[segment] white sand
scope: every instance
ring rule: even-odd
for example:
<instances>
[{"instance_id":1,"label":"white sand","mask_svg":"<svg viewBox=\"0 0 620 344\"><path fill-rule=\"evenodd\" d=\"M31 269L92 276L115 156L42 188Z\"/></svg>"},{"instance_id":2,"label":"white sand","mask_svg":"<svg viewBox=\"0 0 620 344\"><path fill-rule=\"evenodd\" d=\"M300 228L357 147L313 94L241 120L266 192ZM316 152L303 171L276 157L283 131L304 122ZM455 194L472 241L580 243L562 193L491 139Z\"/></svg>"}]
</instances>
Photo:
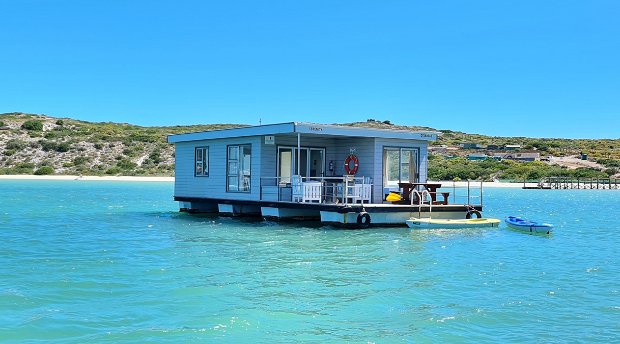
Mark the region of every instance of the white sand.
<instances>
[{"instance_id":1,"label":"white sand","mask_svg":"<svg viewBox=\"0 0 620 344\"><path fill-rule=\"evenodd\" d=\"M505 188L522 188L524 185L524 183L520 182L515 183L497 182L482 182L483 188L491 187L492 188L496 187ZM454 186L462 188L463 187L467 187L467 182L460 181L456 182L452 181L438 181L435 183L441 183L443 188L448 188ZM470 187L475 188L480 187L480 182L470 182ZM539 183L526 183L525 182L525 186L532 187L536 187Z\"/></svg>"},{"instance_id":2,"label":"white sand","mask_svg":"<svg viewBox=\"0 0 620 344\"><path fill-rule=\"evenodd\" d=\"M0 180L7 180L11 179L24 180L72 180L95 181L128 181L151 182L174 182L174 177L154 177L132 176L82 176L60 175L0 175Z\"/></svg>"}]
</instances>

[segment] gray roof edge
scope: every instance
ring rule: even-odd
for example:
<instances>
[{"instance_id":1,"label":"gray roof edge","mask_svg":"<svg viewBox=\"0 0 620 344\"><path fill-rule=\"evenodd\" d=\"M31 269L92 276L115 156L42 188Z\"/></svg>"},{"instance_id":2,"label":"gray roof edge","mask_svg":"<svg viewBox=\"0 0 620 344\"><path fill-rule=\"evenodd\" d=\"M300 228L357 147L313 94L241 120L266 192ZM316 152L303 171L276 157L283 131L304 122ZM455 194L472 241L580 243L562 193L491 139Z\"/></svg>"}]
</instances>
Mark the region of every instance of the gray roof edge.
<instances>
[{"instance_id":1,"label":"gray roof edge","mask_svg":"<svg viewBox=\"0 0 620 344\"><path fill-rule=\"evenodd\" d=\"M294 132L294 122L283 122L285 123L270 124L254 126L241 127L225 129L221 129L210 131L195 132L170 135L168 137L168 143L173 143L191 141L222 138L235 137L242 137L260 135L266 135L284 133L290 133Z\"/></svg>"},{"instance_id":2,"label":"gray roof edge","mask_svg":"<svg viewBox=\"0 0 620 344\"><path fill-rule=\"evenodd\" d=\"M400 139L434 140L433 135L441 136L441 132L435 131L418 131L399 129L389 129L345 126L329 124L322 124L307 122L286 122L282 123L214 130L210 131L196 132L168 135L168 142L172 143L223 138L242 137L262 135L271 135L289 133L306 133L320 135L345 136L391 138Z\"/></svg>"},{"instance_id":3,"label":"gray roof edge","mask_svg":"<svg viewBox=\"0 0 620 344\"><path fill-rule=\"evenodd\" d=\"M429 133L441 135L442 134L440 131L428 130L418 130L396 129L377 128L367 127L358 127L342 125L332 124L322 124L310 122L293 122L297 128L298 125L318 126L323 127L328 127L342 129L342 128L347 129L364 131L365 130L371 131L386 132L421 133Z\"/></svg>"},{"instance_id":4,"label":"gray roof edge","mask_svg":"<svg viewBox=\"0 0 620 344\"><path fill-rule=\"evenodd\" d=\"M305 133L340 136L363 137L391 138L398 139L434 140L434 139L442 134L441 132L428 130L422 131L399 129L390 129L363 127L358 127L339 125L322 124L303 122L295 122L295 131L301 133Z\"/></svg>"}]
</instances>

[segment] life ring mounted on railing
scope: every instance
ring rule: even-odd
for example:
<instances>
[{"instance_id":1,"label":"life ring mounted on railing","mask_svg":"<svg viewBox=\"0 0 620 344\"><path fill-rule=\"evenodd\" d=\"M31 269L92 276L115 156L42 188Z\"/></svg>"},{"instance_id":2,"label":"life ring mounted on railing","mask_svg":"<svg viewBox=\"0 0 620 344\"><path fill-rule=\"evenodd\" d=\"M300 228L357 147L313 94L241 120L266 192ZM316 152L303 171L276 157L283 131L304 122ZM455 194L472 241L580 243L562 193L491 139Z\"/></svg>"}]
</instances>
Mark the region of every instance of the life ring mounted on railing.
<instances>
[{"instance_id":1,"label":"life ring mounted on railing","mask_svg":"<svg viewBox=\"0 0 620 344\"><path fill-rule=\"evenodd\" d=\"M359 160L355 155L351 154L345 159L344 166L345 170L348 175L353 175L357 172L359 165ZM353 167L351 167L351 162L353 162Z\"/></svg>"}]
</instances>

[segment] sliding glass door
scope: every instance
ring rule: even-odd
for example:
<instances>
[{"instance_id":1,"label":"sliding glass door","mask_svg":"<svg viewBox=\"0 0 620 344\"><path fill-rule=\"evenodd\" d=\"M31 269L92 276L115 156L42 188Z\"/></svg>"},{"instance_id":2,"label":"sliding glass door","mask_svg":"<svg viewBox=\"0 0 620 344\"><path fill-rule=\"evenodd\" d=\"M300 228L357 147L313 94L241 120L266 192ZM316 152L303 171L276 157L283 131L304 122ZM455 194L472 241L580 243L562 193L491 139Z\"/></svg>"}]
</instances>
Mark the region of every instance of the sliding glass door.
<instances>
[{"instance_id":1,"label":"sliding glass door","mask_svg":"<svg viewBox=\"0 0 620 344\"><path fill-rule=\"evenodd\" d=\"M419 173L418 159L419 149L415 148L399 148L385 147L383 156L384 176L384 186L396 186L400 182L409 182L414 183L418 181Z\"/></svg>"},{"instance_id":2,"label":"sliding glass door","mask_svg":"<svg viewBox=\"0 0 620 344\"><path fill-rule=\"evenodd\" d=\"M322 177L325 173L325 148L316 148L300 147L299 156L297 147L278 147L278 165L277 169L281 184L282 183L290 183L290 176L299 174L303 177Z\"/></svg>"},{"instance_id":3,"label":"sliding glass door","mask_svg":"<svg viewBox=\"0 0 620 344\"><path fill-rule=\"evenodd\" d=\"M309 158L308 165L309 177L321 177L325 176L325 149L319 149L309 148ZM303 160L303 154L302 156L302 162Z\"/></svg>"}]
</instances>

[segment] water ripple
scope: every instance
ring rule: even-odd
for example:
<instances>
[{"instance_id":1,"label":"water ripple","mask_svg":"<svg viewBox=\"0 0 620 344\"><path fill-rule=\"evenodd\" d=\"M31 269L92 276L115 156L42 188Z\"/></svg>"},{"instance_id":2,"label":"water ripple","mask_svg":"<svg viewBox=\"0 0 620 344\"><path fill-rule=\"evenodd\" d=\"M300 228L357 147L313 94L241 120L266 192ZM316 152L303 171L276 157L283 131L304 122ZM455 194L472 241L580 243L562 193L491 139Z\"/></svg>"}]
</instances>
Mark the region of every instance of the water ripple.
<instances>
[{"instance_id":1,"label":"water ripple","mask_svg":"<svg viewBox=\"0 0 620 344\"><path fill-rule=\"evenodd\" d=\"M120 342L284 342L612 342L620 338L620 273L616 219L608 215L620 206L618 192L514 190L488 190L485 196L487 216L519 215L556 224L554 236L529 235L505 229L449 231L411 231L402 227L345 232L315 223L285 223L181 214L170 200L170 184L55 182L0 182L0 224L0 310L0 334L4 342L113 343Z\"/></svg>"}]
</instances>

